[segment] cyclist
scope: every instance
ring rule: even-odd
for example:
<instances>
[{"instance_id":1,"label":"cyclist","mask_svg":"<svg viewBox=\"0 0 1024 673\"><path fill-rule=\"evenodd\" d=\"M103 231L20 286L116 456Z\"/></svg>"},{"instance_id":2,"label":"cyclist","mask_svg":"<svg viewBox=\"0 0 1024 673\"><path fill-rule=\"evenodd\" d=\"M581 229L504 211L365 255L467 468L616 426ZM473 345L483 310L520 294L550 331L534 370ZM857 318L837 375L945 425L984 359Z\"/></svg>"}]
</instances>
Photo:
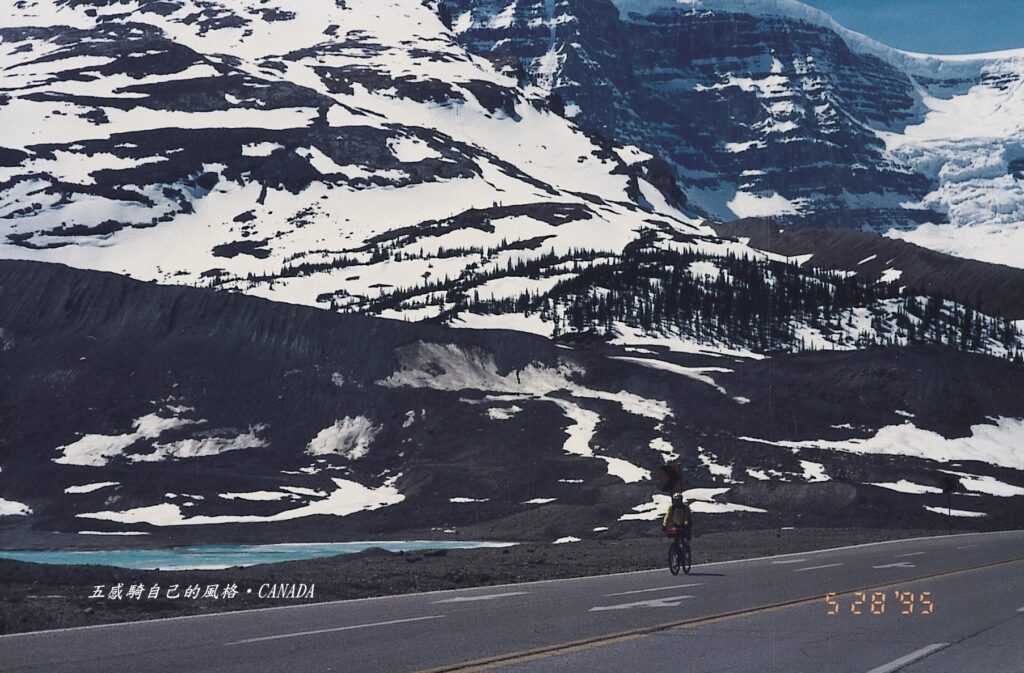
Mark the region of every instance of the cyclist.
<instances>
[{"instance_id":1,"label":"cyclist","mask_svg":"<svg viewBox=\"0 0 1024 673\"><path fill-rule=\"evenodd\" d=\"M662 524L663 530L667 530L671 527L677 529L680 542L684 540L689 543L692 538L692 512L684 497L683 493L677 492L672 495L671 503L664 516Z\"/></svg>"}]
</instances>

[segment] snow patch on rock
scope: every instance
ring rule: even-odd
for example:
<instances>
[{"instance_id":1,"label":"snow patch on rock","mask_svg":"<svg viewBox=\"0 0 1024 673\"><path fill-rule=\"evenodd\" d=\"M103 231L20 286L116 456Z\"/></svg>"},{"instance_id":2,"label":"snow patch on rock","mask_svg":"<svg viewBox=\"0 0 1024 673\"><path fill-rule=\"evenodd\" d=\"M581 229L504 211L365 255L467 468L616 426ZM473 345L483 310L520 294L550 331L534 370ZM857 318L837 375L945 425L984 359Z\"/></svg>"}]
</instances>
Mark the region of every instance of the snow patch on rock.
<instances>
[{"instance_id":1,"label":"snow patch on rock","mask_svg":"<svg viewBox=\"0 0 1024 673\"><path fill-rule=\"evenodd\" d=\"M324 498L268 516L247 515L185 516L180 505L167 503L121 511L107 511L78 514L79 518L113 521L119 523L132 524L141 523L155 526L206 525L232 523L249 523L287 521L316 515L347 516L358 512L375 510L402 502L406 498L395 487L396 476L377 488L368 487L353 481L332 478L336 488Z\"/></svg>"},{"instance_id":2,"label":"snow patch on rock","mask_svg":"<svg viewBox=\"0 0 1024 673\"><path fill-rule=\"evenodd\" d=\"M487 411L488 417L492 420L508 420L510 419L522 411L521 407L514 405L510 407L500 408L489 408Z\"/></svg>"},{"instance_id":3,"label":"snow patch on rock","mask_svg":"<svg viewBox=\"0 0 1024 673\"><path fill-rule=\"evenodd\" d=\"M257 435L266 430L266 426L260 425L250 428L245 432L232 436L214 436L198 438L190 438L166 444L157 444L152 453L129 456L132 462L156 462L215 456L234 451L265 447L269 443Z\"/></svg>"},{"instance_id":4,"label":"snow patch on rock","mask_svg":"<svg viewBox=\"0 0 1024 673\"><path fill-rule=\"evenodd\" d=\"M937 433L920 429L910 422L897 426L887 426L878 430L874 436L864 439L857 438L837 441L826 440L772 441L748 437L739 438L746 441L797 449L806 448L829 449L854 453L909 456L945 462L973 460L1024 471L1024 456L1019 447L1024 444L1024 419L999 417L994 424L973 425L971 437L948 439Z\"/></svg>"},{"instance_id":5,"label":"snow patch on rock","mask_svg":"<svg viewBox=\"0 0 1024 673\"><path fill-rule=\"evenodd\" d=\"M307 453L315 456L334 455L339 455L350 460L357 460L366 456L374 439L381 430L380 426L375 426L371 420L363 416L346 417L337 421L332 425L322 430L312 439L307 447Z\"/></svg>"},{"instance_id":6,"label":"snow patch on rock","mask_svg":"<svg viewBox=\"0 0 1024 673\"><path fill-rule=\"evenodd\" d=\"M923 508L930 512L931 512L945 516L948 515L953 517L970 518L980 518L988 516L988 513L956 509L949 509L941 507L931 506L926 506Z\"/></svg>"},{"instance_id":7,"label":"snow patch on rock","mask_svg":"<svg viewBox=\"0 0 1024 673\"><path fill-rule=\"evenodd\" d=\"M32 514L33 510L29 506L19 502L4 499L0 497L0 516L26 516Z\"/></svg>"},{"instance_id":8,"label":"snow patch on rock","mask_svg":"<svg viewBox=\"0 0 1024 673\"><path fill-rule=\"evenodd\" d=\"M229 500L240 500L261 502L264 501L277 501L292 497L285 493L273 491L257 491L253 492L231 493L221 493L218 497Z\"/></svg>"},{"instance_id":9,"label":"snow patch on rock","mask_svg":"<svg viewBox=\"0 0 1024 673\"><path fill-rule=\"evenodd\" d=\"M59 464L99 467L107 466L112 458L123 454L126 449L143 439L155 439L165 432L196 424L197 421L173 417L169 418L153 412L133 421L133 432L117 435L86 434L75 442L56 448L62 455L52 461Z\"/></svg>"},{"instance_id":10,"label":"snow patch on rock","mask_svg":"<svg viewBox=\"0 0 1024 673\"><path fill-rule=\"evenodd\" d=\"M946 470L947 473L957 476L962 486L969 491L1000 497L1012 497L1024 495L1024 488L1008 484L990 476L980 476L967 473L951 471Z\"/></svg>"},{"instance_id":11,"label":"snow patch on rock","mask_svg":"<svg viewBox=\"0 0 1024 673\"><path fill-rule=\"evenodd\" d=\"M78 531L78 535L101 536L142 536L151 535L148 532L136 531Z\"/></svg>"},{"instance_id":12,"label":"snow patch on rock","mask_svg":"<svg viewBox=\"0 0 1024 673\"><path fill-rule=\"evenodd\" d=\"M65 494L85 494L94 492L101 489L119 485L121 482L99 482L89 484L67 487L64 491Z\"/></svg>"},{"instance_id":13,"label":"snow patch on rock","mask_svg":"<svg viewBox=\"0 0 1024 673\"><path fill-rule=\"evenodd\" d=\"M942 493L942 489L930 486L920 484L904 479L894 482L878 482L870 484L874 486L902 493L913 494L937 494Z\"/></svg>"}]
</instances>

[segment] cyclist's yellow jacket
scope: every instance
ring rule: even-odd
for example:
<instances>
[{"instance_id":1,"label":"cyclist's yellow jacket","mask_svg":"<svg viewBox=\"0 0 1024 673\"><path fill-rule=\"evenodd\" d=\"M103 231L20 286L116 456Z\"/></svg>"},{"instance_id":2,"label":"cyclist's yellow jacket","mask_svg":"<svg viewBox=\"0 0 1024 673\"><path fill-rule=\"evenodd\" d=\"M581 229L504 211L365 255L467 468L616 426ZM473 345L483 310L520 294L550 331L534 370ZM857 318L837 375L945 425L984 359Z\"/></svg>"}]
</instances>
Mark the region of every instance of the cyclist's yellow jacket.
<instances>
[{"instance_id":1,"label":"cyclist's yellow jacket","mask_svg":"<svg viewBox=\"0 0 1024 673\"><path fill-rule=\"evenodd\" d=\"M680 508L670 504L669 508L666 512L663 519L663 528L674 526L678 527L690 524L690 508L688 504L684 503Z\"/></svg>"}]
</instances>

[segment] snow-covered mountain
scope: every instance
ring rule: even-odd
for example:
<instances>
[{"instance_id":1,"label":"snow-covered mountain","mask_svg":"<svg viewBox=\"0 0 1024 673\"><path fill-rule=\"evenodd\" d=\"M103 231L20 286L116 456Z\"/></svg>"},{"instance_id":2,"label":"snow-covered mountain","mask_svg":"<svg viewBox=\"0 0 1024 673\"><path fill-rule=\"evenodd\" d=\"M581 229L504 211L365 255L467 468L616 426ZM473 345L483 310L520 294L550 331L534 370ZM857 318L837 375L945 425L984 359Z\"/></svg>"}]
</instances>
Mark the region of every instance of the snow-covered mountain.
<instances>
[{"instance_id":1,"label":"snow-covered mountain","mask_svg":"<svg viewBox=\"0 0 1024 673\"><path fill-rule=\"evenodd\" d=\"M302 5L184 0L155 4L39 0L17 4L0 33L3 68L0 104L0 256L62 262L166 282L209 285L291 302L410 320L437 319L463 327L510 327L552 336L570 322L578 332L604 325L607 334L662 326L638 320L641 287L632 284L618 319L567 312L609 289L592 272L590 289L558 289L592 267L613 268L640 242L669 254L664 263L688 269L686 284L714 283L728 255L760 261L769 286L785 259L718 236L697 214L798 215L805 220L883 225L939 217L907 202L929 198L932 183L893 153L880 134L906 139L925 108L909 70L934 89L957 90L982 67L973 61L946 74L959 79L925 80L923 72L946 70L845 33L817 13L779 14L802 6L792 3L739 3L755 17L711 4L497 1L471 3L361 0ZM786 339L761 341L763 347L795 349L915 342L899 309L901 269L890 266L874 277L895 286L850 305L847 324L817 324L818 313L793 315ZM674 320L662 332L720 343L723 330L707 335L695 325L728 320L726 316ZM1018 346L1005 334L977 338L978 350L1012 357ZM950 304L946 316L961 323L964 307ZM803 283L842 284L809 272Z\"/></svg>"},{"instance_id":2,"label":"snow-covered mountain","mask_svg":"<svg viewBox=\"0 0 1024 673\"><path fill-rule=\"evenodd\" d=\"M678 172L691 203L717 218L772 216L789 223L874 229L956 255L1024 267L1024 182L1019 177L1024 151L1024 50L971 56L935 56L900 52L846 29L822 12L792 0L449 0L459 38L475 52L501 63L524 62L538 88L559 93L576 123L664 156Z\"/></svg>"},{"instance_id":3,"label":"snow-covered mountain","mask_svg":"<svg viewBox=\"0 0 1024 673\"><path fill-rule=\"evenodd\" d=\"M19 3L0 34L3 54L0 209L4 240L0 255L57 261L166 281L216 283L297 303L355 306L390 289L503 265L539 250L620 249L646 226L706 235L711 231L676 210L683 200L669 172L650 155L589 137L480 58L469 55L441 23L434 4L408 0L355 0L333 3L174 2L150 4L48 1Z\"/></svg>"}]
</instances>

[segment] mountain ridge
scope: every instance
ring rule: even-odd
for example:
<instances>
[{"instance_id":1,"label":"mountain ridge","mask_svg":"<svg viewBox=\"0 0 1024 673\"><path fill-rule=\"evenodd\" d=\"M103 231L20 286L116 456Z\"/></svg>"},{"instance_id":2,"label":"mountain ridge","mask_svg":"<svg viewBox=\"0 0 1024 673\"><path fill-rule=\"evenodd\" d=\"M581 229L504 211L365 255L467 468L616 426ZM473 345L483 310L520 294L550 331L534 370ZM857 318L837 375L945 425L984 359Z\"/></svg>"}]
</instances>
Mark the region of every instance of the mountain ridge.
<instances>
[{"instance_id":1,"label":"mountain ridge","mask_svg":"<svg viewBox=\"0 0 1024 673\"><path fill-rule=\"evenodd\" d=\"M145 533L150 544L279 539L298 542L469 529L503 530L509 538L551 541L567 535L590 538L594 527L607 527L612 537L637 535L652 525L664 503L651 476L665 460L679 461L695 508L715 529L776 525L938 525L942 520L927 508L944 504L930 489L949 470L965 475L966 492L953 503L995 527L1007 520L1013 499L1024 495L1023 465L1012 449L1024 414L1019 394L1024 369L997 359L934 346L778 355L768 359L581 343L571 346L515 332L467 331L334 313L198 288L163 286L46 263L0 261L0 458L5 476L0 492L8 516L0 517L0 547L61 532Z\"/></svg>"}]
</instances>

